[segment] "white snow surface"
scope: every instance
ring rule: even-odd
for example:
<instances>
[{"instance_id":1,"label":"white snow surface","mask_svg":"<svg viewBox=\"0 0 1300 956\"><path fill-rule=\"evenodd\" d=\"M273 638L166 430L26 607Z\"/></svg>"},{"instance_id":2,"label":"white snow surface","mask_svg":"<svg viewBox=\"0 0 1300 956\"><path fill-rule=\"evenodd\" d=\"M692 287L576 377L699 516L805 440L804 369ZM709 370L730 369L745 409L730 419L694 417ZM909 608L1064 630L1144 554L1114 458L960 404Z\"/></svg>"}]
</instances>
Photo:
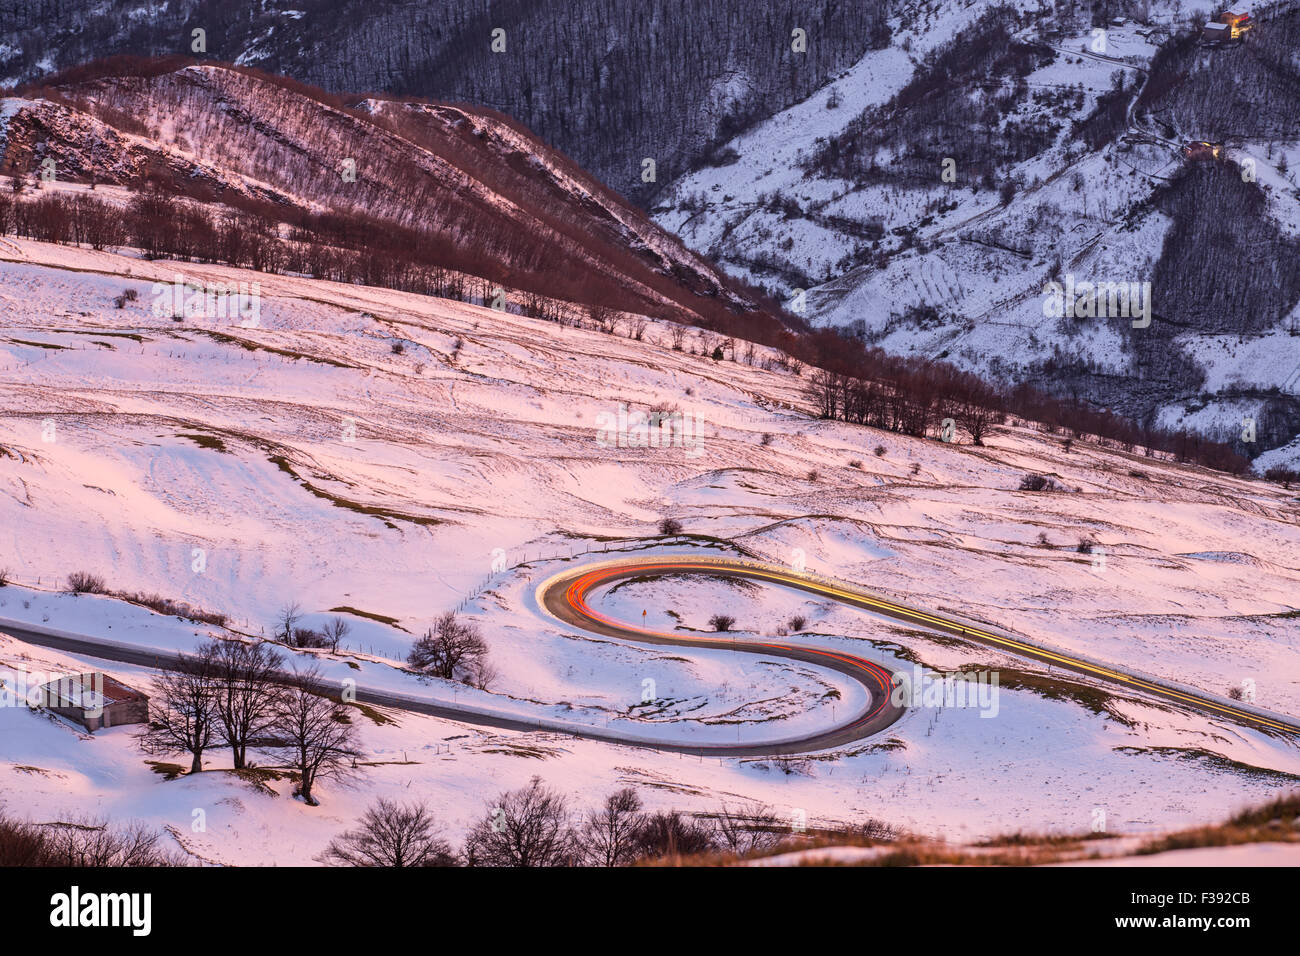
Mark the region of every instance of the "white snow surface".
<instances>
[{"instance_id":1,"label":"white snow surface","mask_svg":"<svg viewBox=\"0 0 1300 956\"><path fill-rule=\"evenodd\" d=\"M0 563L0 618L171 651L217 631L103 597L60 593L71 571L96 572L114 589L154 592L231 616L234 629L258 637L287 600L301 601L311 625L347 613L354 629L340 655L317 654L328 678L544 720L622 729L647 740L769 741L827 724L861 692L834 673L719 651L640 646L574 632L539 614L529 596L542 578L612 548L668 548L655 537L663 516L777 562L804 560L811 569L1221 694L1248 681L1260 706L1300 715L1300 512L1294 491L1077 443L1067 454L1058 440L1018 426L996 430L985 449L918 440L810 418L803 376L703 357L695 333L678 353L659 324L640 342L405 293L7 240L0 243ZM538 773L583 812L616 786L637 785L648 805L702 812L756 801L824 826L870 818L958 842L1015 830L1080 832L1102 806L1114 832L1149 833L1220 820L1227 811L1295 787L1300 761L1296 744L788 591L695 579L624 585L595 597L605 612L688 633L725 606L743 636L773 636L796 615L806 617L798 641L845 649L894 666L997 669L1003 679L997 718L970 709L913 710L878 739L793 761L685 757L547 732L510 734L406 712L358 720L370 766L347 784L323 782L318 809L294 801L284 779L262 787L230 774L228 754L212 751L201 774L167 781L150 769L126 727L89 735L26 707L0 707L0 805L43 822L91 814L167 826L196 858L229 864L308 863L377 796L427 800L457 841L499 794ZM483 628L498 675L485 691L415 679L398 668L411 642L442 611L458 608ZM152 283L185 277L261 284L261 325L152 315ZM612 447L597 441L600 417L620 405L689 411L702 423L700 449ZM0 641L0 671L104 670L131 685L149 685L149 671L63 655L10 638ZM1054 475L1064 492L1016 491L1029 472ZM1074 549L1085 536L1103 545L1104 563ZM655 682L655 707L639 707L647 677ZM117 310L112 299L131 288L139 298Z\"/></svg>"}]
</instances>

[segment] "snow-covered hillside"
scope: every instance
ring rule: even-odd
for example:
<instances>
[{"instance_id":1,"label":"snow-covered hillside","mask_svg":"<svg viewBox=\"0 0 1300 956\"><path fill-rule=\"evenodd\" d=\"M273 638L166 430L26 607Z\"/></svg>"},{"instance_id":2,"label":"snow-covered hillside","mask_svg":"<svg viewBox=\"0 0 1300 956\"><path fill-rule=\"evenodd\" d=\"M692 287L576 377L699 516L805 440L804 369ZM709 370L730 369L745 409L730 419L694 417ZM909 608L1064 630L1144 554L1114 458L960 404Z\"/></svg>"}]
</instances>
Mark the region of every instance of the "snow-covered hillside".
<instances>
[{"instance_id":1,"label":"snow-covered hillside","mask_svg":"<svg viewBox=\"0 0 1300 956\"><path fill-rule=\"evenodd\" d=\"M210 631L101 596L56 594L74 570L100 574L112 589L154 592L229 616L234 629L264 634L285 601L300 601L312 625L334 612L349 616L354 631L337 656L317 652L330 679L660 740L775 740L852 705L853 688L821 668L630 645L571 631L537 611L531 595L542 578L611 549L734 548L861 582L872 588L1221 694L1247 686L1260 706L1299 715L1300 505L1293 491L1009 427L994 430L984 449L915 439L813 418L800 374L711 357L695 331L675 351L667 324L651 323L642 341L409 293L6 239L0 246L0 563L0 618L163 649L186 648ZM322 787L320 809L289 800L287 781L241 779L215 751L206 774L167 780L150 769L124 727L85 737L24 708L0 708L0 766L6 810L52 818L90 812L172 826L191 853L222 862L308 862L377 795L422 795L458 838L497 794L538 774L588 807L617 785L635 784L651 806L703 811L728 801L757 800L821 825L872 817L925 834L967 839L1016 829L1083 831L1103 806L1114 831L1143 833L1216 821L1230 808L1294 787L1300 767L1295 743L882 619L771 589L680 580L623 584L594 598L606 613L690 632L724 606L744 636L771 635L802 615L801 639L902 667L998 669L1003 693L995 719L962 709L913 709L881 739L792 762L684 757L542 733L505 733L408 713L360 720L368 767L352 785ZM415 637L450 608L481 623L497 675L485 691L415 678L397 669ZM190 281L259 284L260 322L154 314L155 294L179 274ZM692 442L660 449L601 437L621 409L690 414ZM103 667L9 639L0 648L4 666L43 670ZM1019 491L1029 474L1052 475L1056 491ZM678 519L689 540L659 538L663 517ZM207 809L207 833L189 831L194 807ZM148 682L136 667L106 667L131 683ZM642 706L646 678L656 686L655 707Z\"/></svg>"},{"instance_id":2,"label":"snow-covered hillside","mask_svg":"<svg viewBox=\"0 0 1300 956\"><path fill-rule=\"evenodd\" d=\"M111 64L32 98L0 98L0 172L33 184L107 184L142 191L152 186L201 204L210 215L255 214L285 238L356 248L358 238L402 237L408 255L454 270L539 293L619 306L618 296L638 302L642 310L753 309L716 268L534 135L490 110L373 98L342 100L287 80L222 66L185 66L159 61L122 69ZM211 255L217 240L209 235L204 254Z\"/></svg>"},{"instance_id":3,"label":"snow-covered hillside","mask_svg":"<svg viewBox=\"0 0 1300 956\"><path fill-rule=\"evenodd\" d=\"M893 353L942 358L1011 382L1027 381L1141 419L1239 441L1245 418L1257 422L1257 438L1238 445L1263 468L1294 459L1300 449L1272 451L1300 433L1300 248L1294 240L1300 205L1295 171L1300 152L1295 102L1282 106L1275 97L1295 94L1294 66L1274 63L1273 48L1290 49L1300 11L1289 1L1269 5L1246 44L1198 49L1190 17L1210 14L1212 4L1151 3L1143 21L1121 17L1098 28L1060 4L1024 2L998 7L958 0L901 4L889 48L874 51L808 99L739 135L718 153L723 162L678 179L655 200L655 218L699 249L821 324L844 326ZM1135 284L1148 298L1151 323L1133 327L1128 315L1070 317L1047 307L1049 282ZM1189 164L1181 148L1190 141L1231 136L1221 163ZM1235 94L1230 107L1196 110L1179 85L1217 86Z\"/></svg>"}]
</instances>

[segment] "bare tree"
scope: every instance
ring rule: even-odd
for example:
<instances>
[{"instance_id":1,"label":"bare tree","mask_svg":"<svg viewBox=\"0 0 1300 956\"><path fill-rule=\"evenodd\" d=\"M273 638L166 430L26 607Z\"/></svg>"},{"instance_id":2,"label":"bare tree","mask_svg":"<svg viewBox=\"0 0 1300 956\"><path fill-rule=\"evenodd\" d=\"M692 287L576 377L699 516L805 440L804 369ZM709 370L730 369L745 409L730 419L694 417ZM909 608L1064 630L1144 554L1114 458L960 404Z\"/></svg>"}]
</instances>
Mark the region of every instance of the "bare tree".
<instances>
[{"instance_id":1,"label":"bare tree","mask_svg":"<svg viewBox=\"0 0 1300 956\"><path fill-rule=\"evenodd\" d=\"M635 833L635 853L637 858L654 857L665 857L705 853L716 849L716 838L712 829L696 820L687 818L677 811L662 811L643 817Z\"/></svg>"},{"instance_id":2,"label":"bare tree","mask_svg":"<svg viewBox=\"0 0 1300 956\"><path fill-rule=\"evenodd\" d=\"M595 328L610 334L616 334L618 329L622 322L623 316L616 310L602 303L593 303L587 306L587 313Z\"/></svg>"},{"instance_id":3,"label":"bare tree","mask_svg":"<svg viewBox=\"0 0 1300 956\"><path fill-rule=\"evenodd\" d=\"M990 427L1002 424L1006 418L1005 413L997 407L996 397L990 392L979 393L973 389L961 397L955 406L955 418L971 435L972 443L977 446L982 446L984 437Z\"/></svg>"},{"instance_id":4,"label":"bare tree","mask_svg":"<svg viewBox=\"0 0 1300 956\"><path fill-rule=\"evenodd\" d=\"M284 661L280 653L262 643L245 644L241 641L216 639L203 646L199 652L209 660L215 687L215 710L225 743L231 748L234 769L246 768L247 748L270 730L276 720L278 699L282 690L279 680Z\"/></svg>"},{"instance_id":5,"label":"bare tree","mask_svg":"<svg viewBox=\"0 0 1300 956\"><path fill-rule=\"evenodd\" d=\"M337 616L330 619L326 624L323 632L329 645L331 652L337 653L339 645L348 635L351 630L351 625L346 619Z\"/></svg>"},{"instance_id":6,"label":"bare tree","mask_svg":"<svg viewBox=\"0 0 1300 956\"><path fill-rule=\"evenodd\" d=\"M51 867L165 867L186 866L189 860L159 845L162 834L139 822L114 827L102 819L85 818L46 824L39 824L16 820L0 815L0 866Z\"/></svg>"},{"instance_id":7,"label":"bare tree","mask_svg":"<svg viewBox=\"0 0 1300 956\"><path fill-rule=\"evenodd\" d=\"M351 763L359 753L358 735L345 706L331 699L318 667L312 665L291 675L277 701L276 714L271 731L275 738L274 747L283 750L300 777L298 793L308 805L318 805L312 788L319 779L343 776L348 772Z\"/></svg>"},{"instance_id":8,"label":"bare tree","mask_svg":"<svg viewBox=\"0 0 1300 956\"><path fill-rule=\"evenodd\" d=\"M294 642L294 637L298 622L302 619L302 610L300 605L297 601L287 603L281 608L278 614L276 628L276 638L291 646Z\"/></svg>"},{"instance_id":9,"label":"bare tree","mask_svg":"<svg viewBox=\"0 0 1300 956\"><path fill-rule=\"evenodd\" d=\"M345 832L331 841L318 860L329 864L362 867L422 867L455 865L456 860L450 844L441 836L440 828L428 807L420 803L405 805L380 798L376 803L368 807L355 828Z\"/></svg>"},{"instance_id":10,"label":"bare tree","mask_svg":"<svg viewBox=\"0 0 1300 956\"><path fill-rule=\"evenodd\" d=\"M44 865L48 861L49 845L48 833L44 829L27 822L10 818L0 812L0 867L30 867Z\"/></svg>"},{"instance_id":11,"label":"bare tree","mask_svg":"<svg viewBox=\"0 0 1300 956\"><path fill-rule=\"evenodd\" d=\"M485 671L488 648L474 623L459 620L453 612L447 612L438 618L433 627L415 642L408 656L408 664L420 673L449 680L455 680L459 669L468 680Z\"/></svg>"},{"instance_id":12,"label":"bare tree","mask_svg":"<svg viewBox=\"0 0 1300 956\"><path fill-rule=\"evenodd\" d=\"M627 787L608 795L602 807L589 814L579 836L582 862L590 866L613 867L628 865L636 858L636 832L642 821L642 803L635 789Z\"/></svg>"},{"instance_id":13,"label":"bare tree","mask_svg":"<svg viewBox=\"0 0 1300 956\"><path fill-rule=\"evenodd\" d=\"M769 850L779 845L784 837L785 828L771 807L759 805L743 810L733 810L724 804L715 821L720 845L725 849L742 857L754 852Z\"/></svg>"},{"instance_id":14,"label":"bare tree","mask_svg":"<svg viewBox=\"0 0 1300 956\"><path fill-rule=\"evenodd\" d=\"M69 867L169 867L186 865L186 860L158 845L163 834L139 822L113 828L104 820L83 820L56 824L46 828L45 865Z\"/></svg>"},{"instance_id":15,"label":"bare tree","mask_svg":"<svg viewBox=\"0 0 1300 956\"><path fill-rule=\"evenodd\" d=\"M193 657L179 655L174 668L161 671L154 681L155 692L151 701L149 721L137 736L143 751L152 754L191 754L191 773L202 772L202 754L217 741L220 726L217 710L218 687L209 654Z\"/></svg>"},{"instance_id":16,"label":"bare tree","mask_svg":"<svg viewBox=\"0 0 1300 956\"><path fill-rule=\"evenodd\" d=\"M540 778L534 776L528 787L502 793L495 804L489 807L486 816L473 827L466 839L465 854L467 865L495 867L543 867L568 865L575 854L576 838L569 821L566 803L562 795L544 786Z\"/></svg>"}]
</instances>

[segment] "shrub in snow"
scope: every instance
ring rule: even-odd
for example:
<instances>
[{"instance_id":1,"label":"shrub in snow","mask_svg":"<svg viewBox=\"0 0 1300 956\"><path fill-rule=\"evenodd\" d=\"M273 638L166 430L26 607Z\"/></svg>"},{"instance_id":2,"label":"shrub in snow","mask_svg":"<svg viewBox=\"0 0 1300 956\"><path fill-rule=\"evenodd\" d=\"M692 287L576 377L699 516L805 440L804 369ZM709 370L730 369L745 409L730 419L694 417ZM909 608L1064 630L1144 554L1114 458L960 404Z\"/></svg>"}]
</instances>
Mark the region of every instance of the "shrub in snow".
<instances>
[{"instance_id":1,"label":"shrub in snow","mask_svg":"<svg viewBox=\"0 0 1300 956\"><path fill-rule=\"evenodd\" d=\"M89 572L80 571L69 574L67 581L68 591L74 594L90 593L101 594L106 591L106 585L102 578Z\"/></svg>"},{"instance_id":2,"label":"shrub in snow","mask_svg":"<svg viewBox=\"0 0 1300 956\"><path fill-rule=\"evenodd\" d=\"M357 826L332 840L318 859L327 864L347 866L380 867L422 867L455 865L456 859L450 845L440 834L440 828L428 807L420 803L406 805L381 798L364 812Z\"/></svg>"},{"instance_id":3,"label":"shrub in snow","mask_svg":"<svg viewBox=\"0 0 1300 956\"><path fill-rule=\"evenodd\" d=\"M1065 490L1062 486L1049 477L1035 474L1036 475L1027 475L1022 478L1019 486L1019 490L1024 491L1056 491Z\"/></svg>"},{"instance_id":4,"label":"shrub in snow","mask_svg":"<svg viewBox=\"0 0 1300 956\"><path fill-rule=\"evenodd\" d=\"M488 675L487 664L488 647L474 623L460 620L453 612L447 612L437 619L433 627L415 642L407 659L409 666L423 674L448 680L456 679L458 670L467 680L475 680L481 688L485 684Z\"/></svg>"},{"instance_id":5,"label":"shrub in snow","mask_svg":"<svg viewBox=\"0 0 1300 956\"><path fill-rule=\"evenodd\" d=\"M660 522L659 531L661 535L678 535L682 533L682 526L680 522L672 518L665 518Z\"/></svg>"}]
</instances>

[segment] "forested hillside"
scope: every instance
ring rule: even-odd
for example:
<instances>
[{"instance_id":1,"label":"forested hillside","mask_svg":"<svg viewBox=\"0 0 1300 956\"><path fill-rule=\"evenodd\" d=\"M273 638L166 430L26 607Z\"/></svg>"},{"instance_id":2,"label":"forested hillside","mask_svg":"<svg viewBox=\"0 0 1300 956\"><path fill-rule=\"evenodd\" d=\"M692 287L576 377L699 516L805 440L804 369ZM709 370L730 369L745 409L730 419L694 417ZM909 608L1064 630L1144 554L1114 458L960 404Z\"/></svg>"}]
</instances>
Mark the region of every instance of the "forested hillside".
<instances>
[{"instance_id":1,"label":"forested hillside","mask_svg":"<svg viewBox=\"0 0 1300 956\"><path fill-rule=\"evenodd\" d=\"M113 54L196 55L260 67L336 91L375 91L458 100L494 107L515 118L625 195L643 199L699 162L718 144L749 124L805 97L837 72L888 41L887 0L701 0L684 5L676 0L436 0L429 2L334 0L191 0L145 8L130 0L0 0L0 83L23 80ZM193 29L205 29L205 54L193 51ZM642 180L645 158L657 162L653 181Z\"/></svg>"},{"instance_id":2,"label":"forested hillside","mask_svg":"<svg viewBox=\"0 0 1300 956\"><path fill-rule=\"evenodd\" d=\"M47 230L60 224L60 183L117 185L132 190L138 245L153 255L218 256L228 262L465 298L465 276L525 294L527 312L551 311L544 298L724 324L728 317L755 313L754 304L737 284L647 219L644 214L504 116L487 111L429 103L367 98L345 101L306 86L245 68L186 65L172 60L127 60L73 71L49 87L32 87L23 98L0 100L0 173L13 178L13 189L48 193ZM288 229L292 243L260 242L282 236ZM161 202L156 212L141 207Z\"/></svg>"},{"instance_id":3,"label":"forested hillside","mask_svg":"<svg viewBox=\"0 0 1300 956\"><path fill-rule=\"evenodd\" d=\"M1217 435L1262 464L1300 458L1300 453L1300 286L1300 6L1291 0L1254 4L1255 27L1236 43L1209 43L1201 27L1223 4L1164 2L970 4L957 0L900 4L890 42L805 101L736 137L722 149L732 163L706 167L676 182L654 204L657 219L695 247L822 324L844 327L891 354L951 361L1013 385L1024 383L1138 420ZM1152 321L1133 326L1123 317L1045 314L1045 290L1068 279L1149 291Z\"/></svg>"}]
</instances>

